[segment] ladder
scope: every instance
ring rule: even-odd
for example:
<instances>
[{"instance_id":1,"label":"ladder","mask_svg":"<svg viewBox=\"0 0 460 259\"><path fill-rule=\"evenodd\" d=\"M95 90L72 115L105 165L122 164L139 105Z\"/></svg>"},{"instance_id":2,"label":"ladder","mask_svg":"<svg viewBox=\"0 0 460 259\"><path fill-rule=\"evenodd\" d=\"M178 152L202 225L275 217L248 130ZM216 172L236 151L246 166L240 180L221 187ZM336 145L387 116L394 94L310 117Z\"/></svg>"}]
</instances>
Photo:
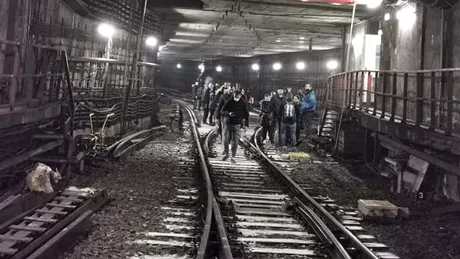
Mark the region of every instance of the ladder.
<instances>
[{"instance_id":1,"label":"ladder","mask_svg":"<svg viewBox=\"0 0 460 259\"><path fill-rule=\"evenodd\" d=\"M331 109L330 110L327 103L324 105L326 106L322 114L319 126L318 134L320 137L333 138L333 131L334 121L336 121L339 115L335 110Z\"/></svg>"}]
</instances>

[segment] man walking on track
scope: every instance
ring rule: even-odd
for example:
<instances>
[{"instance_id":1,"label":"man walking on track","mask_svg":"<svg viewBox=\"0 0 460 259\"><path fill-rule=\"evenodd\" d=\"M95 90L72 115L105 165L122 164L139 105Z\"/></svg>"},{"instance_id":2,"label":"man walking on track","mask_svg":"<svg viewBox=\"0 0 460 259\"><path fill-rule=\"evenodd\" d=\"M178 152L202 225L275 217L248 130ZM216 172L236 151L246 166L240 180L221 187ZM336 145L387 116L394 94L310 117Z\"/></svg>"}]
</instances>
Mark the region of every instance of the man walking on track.
<instances>
[{"instance_id":1,"label":"man walking on track","mask_svg":"<svg viewBox=\"0 0 460 259\"><path fill-rule=\"evenodd\" d=\"M229 156L229 145L231 142L232 155L231 162L235 163L234 159L236 155L237 150L240 136L240 131L243 119L245 123L245 127L248 127L249 121L249 113L247 103L242 97L241 91L236 90L232 98L223 106L222 111L222 115L228 118L226 128L226 134L224 134L224 154L223 161L227 160Z\"/></svg>"},{"instance_id":2,"label":"man walking on track","mask_svg":"<svg viewBox=\"0 0 460 259\"><path fill-rule=\"evenodd\" d=\"M316 96L311 85L307 84L305 87L305 91L301 106L302 120L304 124L305 136L307 138L312 134L313 124L312 126L313 122L314 115L316 111Z\"/></svg>"},{"instance_id":3,"label":"man walking on track","mask_svg":"<svg viewBox=\"0 0 460 259\"><path fill-rule=\"evenodd\" d=\"M281 114L281 133L280 146L284 146L288 145L292 147L296 145L296 123L297 117L296 110L295 106L293 102L292 94L286 97L286 102L280 108L279 114Z\"/></svg>"}]
</instances>

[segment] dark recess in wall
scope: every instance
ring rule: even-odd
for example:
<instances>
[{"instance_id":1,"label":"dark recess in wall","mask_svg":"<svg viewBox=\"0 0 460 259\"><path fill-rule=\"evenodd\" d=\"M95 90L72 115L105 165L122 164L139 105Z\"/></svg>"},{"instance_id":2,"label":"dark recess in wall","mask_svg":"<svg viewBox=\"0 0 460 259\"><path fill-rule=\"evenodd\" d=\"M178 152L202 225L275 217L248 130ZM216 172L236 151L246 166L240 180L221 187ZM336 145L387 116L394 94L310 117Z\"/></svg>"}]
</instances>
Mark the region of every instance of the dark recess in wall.
<instances>
[{"instance_id":1,"label":"dark recess in wall","mask_svg":"<svg viewBox=\"0 0 460 259\"><path fill-rule=\"evenodd\" d=\"M191 84L195 82L201 73L201 72L198 68L199 62L191 61L184 61L180 62L176 61L163 61L157 69L156 85L160 87L175 89L185 92L191 92L190 88ZM177 68L177 64L181 64L181 69Z\"/></svg>"}]
</instances>

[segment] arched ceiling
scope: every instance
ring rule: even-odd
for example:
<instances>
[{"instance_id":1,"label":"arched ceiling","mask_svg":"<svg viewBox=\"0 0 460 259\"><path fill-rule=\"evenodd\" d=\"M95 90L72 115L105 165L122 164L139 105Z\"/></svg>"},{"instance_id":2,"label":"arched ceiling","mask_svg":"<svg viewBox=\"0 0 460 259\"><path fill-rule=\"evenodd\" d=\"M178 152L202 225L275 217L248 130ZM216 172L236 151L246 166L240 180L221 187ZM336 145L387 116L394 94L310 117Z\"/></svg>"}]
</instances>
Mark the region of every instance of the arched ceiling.
<instances>
[{"instance_id":1,"label":"arched ceiling","mask_svg":"<svg viewBox=\"0 0 460 259\"><path fill-rule=\"evenodd\" d=\"M154 0L149 2L149 8L158 14L163 32L162 36L165 47L161 51L159 60L174 59L191 59L195 60L218 59L225 57L241 57L288 52L304 51L309 49L318 50L336 48L341 46L341 32L343 27L350 26L353 6L325 3L313 3L300 0L242 0L238 1L224 0ZM376 11L369 11L364 5L357 5L356 21L373 16ZM330 0L334 1L345 1L343 0Z\"/></svg>"}]
</instances>

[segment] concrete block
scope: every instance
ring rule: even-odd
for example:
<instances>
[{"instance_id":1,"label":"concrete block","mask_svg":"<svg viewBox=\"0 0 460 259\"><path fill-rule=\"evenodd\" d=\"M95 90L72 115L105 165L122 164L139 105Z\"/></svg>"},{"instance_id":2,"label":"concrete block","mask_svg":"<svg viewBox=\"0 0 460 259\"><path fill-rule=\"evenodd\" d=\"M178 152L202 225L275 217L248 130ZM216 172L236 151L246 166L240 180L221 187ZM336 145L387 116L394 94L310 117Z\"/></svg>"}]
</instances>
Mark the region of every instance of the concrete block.
<instances>
[{"instance_id":1,"label":"concrete block","mask_svg":"<svg viewBox=\"0 0 460 259\"><path fill-rule=\"evenodd\" d=\"M392 218L396 218L398 215L398 207L388 201L384 200L365 200L361 199L359 200L358 201L358 209L361 214L365 217L373 217Z\"/></svg>"},{"instance_id":2,"label":"concrete block","mask_svg":"<svg viewBox=\"0 0 460 259\"><path fill-rule=\"evenodd\" d=\"M398 209L398 213L399 217L404 218L408 218L410 217L410 213L409 208L405 207L401 207Z\"/></svg>"},{"instance_id":3,"label":"concrete block","mask_svg":"<svg viewBox=\"0 0 460 259\"><path fill-rule=\"evenodd\" d=\"M289 159L292 160L297 160L295 161L302 160L310 160L311 158L309 154L308 153L300 152L290 152L289 155Z\"/></svg>"}]
</instances>

